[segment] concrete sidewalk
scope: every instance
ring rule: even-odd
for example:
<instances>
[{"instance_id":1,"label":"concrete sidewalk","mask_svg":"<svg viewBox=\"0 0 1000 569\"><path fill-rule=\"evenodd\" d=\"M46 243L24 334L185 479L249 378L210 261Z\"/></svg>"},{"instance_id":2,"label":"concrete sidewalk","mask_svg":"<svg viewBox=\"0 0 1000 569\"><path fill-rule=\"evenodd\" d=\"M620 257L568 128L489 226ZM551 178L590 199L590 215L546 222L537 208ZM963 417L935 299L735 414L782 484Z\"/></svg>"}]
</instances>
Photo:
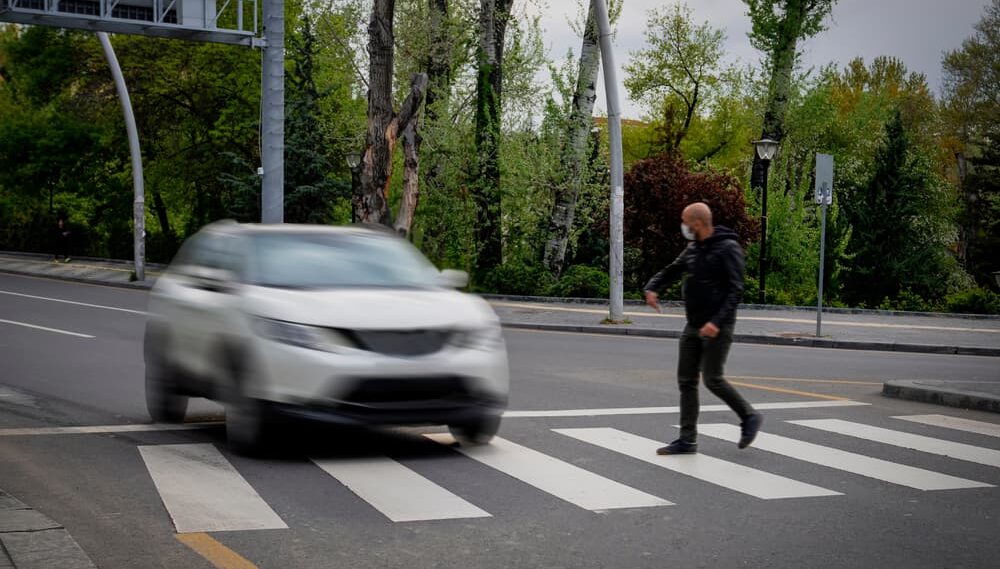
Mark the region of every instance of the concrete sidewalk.
<instances>
[{"instance_id":1,"label":"concrete sidewalk","mask_svg":"<svg viewBox=\"0 0 1000 569\"><path fill-rule=\"evenodd\" d=\"M735 333L735 342L867 350L993 356L1000 356L1000 318L988 317L931 315L895 315L873 311L850 314L823 314L822 337L816 338L816 310L787 309L776 307L740 307ZM678 337L685 323L683 306L665 305L661 314L644 305L634 304L626 305L625 316L630 324L618 325L602 323L609 313L607 305L558 302L527 302L487 296L506 326L523 328L662 337Z\"/></svg>"},{"instance_id":2,"label":"concrete sidewalk","mask_svg":"<svg viewBox=\"0 0 1000 569\"><path fill-rule=\"evenodd\" d=\"M70 535L65 528L39 512L29 507L12 496L0 489L0 569L94 569L95 565Z\"/></svg>"}]
</instances>

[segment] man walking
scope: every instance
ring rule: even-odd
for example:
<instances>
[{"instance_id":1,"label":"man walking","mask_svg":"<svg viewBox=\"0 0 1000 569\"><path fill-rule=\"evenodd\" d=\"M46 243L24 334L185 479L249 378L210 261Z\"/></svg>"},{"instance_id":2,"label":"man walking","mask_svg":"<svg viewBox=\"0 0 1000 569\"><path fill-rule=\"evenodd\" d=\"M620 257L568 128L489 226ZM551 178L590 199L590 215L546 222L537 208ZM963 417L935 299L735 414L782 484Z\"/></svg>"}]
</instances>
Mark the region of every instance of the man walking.
<instances>
[{"instance_id":1,"label":"man walking","mask_svg":"<svg viewBox=\"0 0 1000 569\"><path fill-rule=\"evenodd\" d=\"M738 234L723 226L713 226L711 209L704 203L698 202L687 206L682 213L682 234L691 242L674 261L651 278L644 288L646 303L659 312L658 292L682 274L687 274L683 287L687 321L680 340L677 376L680 391L681 425L680 437L656 452L661 455L697 453L697 421L699 413L699 373L703 374L705 385L741 418L741 437L738 444L741 449L751 445L759 430L763 418L724 378L724 366L732 342L738 304L743 292L744 251L738 242Z\"/></svg>"}]
</instances>

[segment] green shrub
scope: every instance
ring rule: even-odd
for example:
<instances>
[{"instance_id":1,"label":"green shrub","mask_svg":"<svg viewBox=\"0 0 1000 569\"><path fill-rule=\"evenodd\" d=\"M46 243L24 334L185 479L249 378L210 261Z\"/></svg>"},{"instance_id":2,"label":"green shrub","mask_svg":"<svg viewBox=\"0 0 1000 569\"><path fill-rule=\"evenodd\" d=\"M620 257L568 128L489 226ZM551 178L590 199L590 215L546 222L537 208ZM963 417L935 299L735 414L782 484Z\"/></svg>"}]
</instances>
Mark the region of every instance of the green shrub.
<instances>
[{"instance_id":1,"label":"green shrub","mask_svg":"<svg viewBox=\"0 0 1000 569\"><path fill-rule=\"evenodd\" d=\"M885 298L877 308L881 310L898 311L927 312L931 312L939 310L940 306L933 302L925 299L919 295L909 290L902 290L895 299Z\"/></svg>"},{"instance_id":2,"label":"green shrub","mask_svg":"<svg viewBox=\"0 0 1000 569\"><path fill-rule=\"evenodd\" d=\"M485 273L480 282L476 283L475 289L480 292L515 295L542 295L556 280L544 267L516 262L508 262Z\"/></svg>"},{"instance_id":3,"label":"green shrub","mask_svg":"<svg viewBox=\"0 0 1000 569\"><path fill-rule=\"evenodd\" d=\"M948 295L944 301L947 311L955 313L992 314L1000 314L1000 295L985 288L977 287Z\"/></svg>"},{"instance_id":4,"label":"green shrub","mask_svg":"<svg viewBox=\"0 0 1000 569\"><path fill-rule=\"evenodd\" d=\"M609 279L607 270L584 265L576 265L569 268L556 283L551 286L548 291L551 296L564 297L593 298L607 298L609 294Z\"/></svg>"}]
</instances>

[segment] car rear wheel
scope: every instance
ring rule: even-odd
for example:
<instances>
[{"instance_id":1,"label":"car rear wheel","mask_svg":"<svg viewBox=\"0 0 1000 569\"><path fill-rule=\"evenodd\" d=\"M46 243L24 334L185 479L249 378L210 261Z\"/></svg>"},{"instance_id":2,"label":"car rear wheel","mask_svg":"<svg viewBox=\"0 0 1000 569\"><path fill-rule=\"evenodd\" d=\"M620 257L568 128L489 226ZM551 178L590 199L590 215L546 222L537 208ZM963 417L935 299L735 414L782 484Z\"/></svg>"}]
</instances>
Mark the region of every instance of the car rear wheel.
<instances>
[{"instance_id":1,"label":"car rear wheel","mask_svg":"<svg viewBox=\"0 0 1000 569\"><path fill-rule=\"evenodd\" d=\"M188 407L189 397L178 392L174 375L169 366L162 358L157 357L149 359L146 364L145 375L145 391L147 410L154 422L178 423L183 421Z\"/></svg>"},{"instance_id":2,"label":"car rear wheel","mask_svg":"<svg viewBox=\"0 0 1000 569\"><path fill-rule=\"evenodd\" d=\"M455 424L448 426L450 432L455 439L463 446L476 446L488 444L494 437L500 428L501 416L490 415L472 421Z\"/></svg>"}]
</instances>

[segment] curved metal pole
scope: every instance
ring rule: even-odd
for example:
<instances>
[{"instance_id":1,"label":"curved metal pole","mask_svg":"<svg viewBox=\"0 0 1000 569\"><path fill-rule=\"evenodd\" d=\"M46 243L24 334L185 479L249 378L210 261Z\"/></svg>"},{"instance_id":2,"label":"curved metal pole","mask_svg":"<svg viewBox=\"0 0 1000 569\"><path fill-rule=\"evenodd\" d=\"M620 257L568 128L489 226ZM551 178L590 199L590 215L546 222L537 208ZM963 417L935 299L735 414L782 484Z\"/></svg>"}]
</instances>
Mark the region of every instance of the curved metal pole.
<instances>
[{"instance_id":1,"label":"curved metal pole","mask_svg":"<svg viewBox=\"0 0 1000 569\"><path fill-rule=\"evenodd\" d=\"M133 174L134 196L133 214L134 218L134 254L135 276L138 281L144 281L144 259L145 249L144 244L145 232L144 228L145 220L143 169L137 129L128 91L119 63L107 32L96 32L112 73L117 91L123 111L130 150Z\"/></svg>"},{"instance_id":2,"label":"curved metal pole","mask_svg":"<svg viewBox=\"0 0 1000 569\"><path fill-rule=\"evenodd\" d=\"M610 320L614 322L624 321L623 308L623 200L624 196L622 139L618 81L611 43L612 34L606 0L592 0L599 29L600 45L608 111L608 126L609 138L611 201L610 208L610 265L609 269L610 289Z\"/></svg>"}]
</instances>

